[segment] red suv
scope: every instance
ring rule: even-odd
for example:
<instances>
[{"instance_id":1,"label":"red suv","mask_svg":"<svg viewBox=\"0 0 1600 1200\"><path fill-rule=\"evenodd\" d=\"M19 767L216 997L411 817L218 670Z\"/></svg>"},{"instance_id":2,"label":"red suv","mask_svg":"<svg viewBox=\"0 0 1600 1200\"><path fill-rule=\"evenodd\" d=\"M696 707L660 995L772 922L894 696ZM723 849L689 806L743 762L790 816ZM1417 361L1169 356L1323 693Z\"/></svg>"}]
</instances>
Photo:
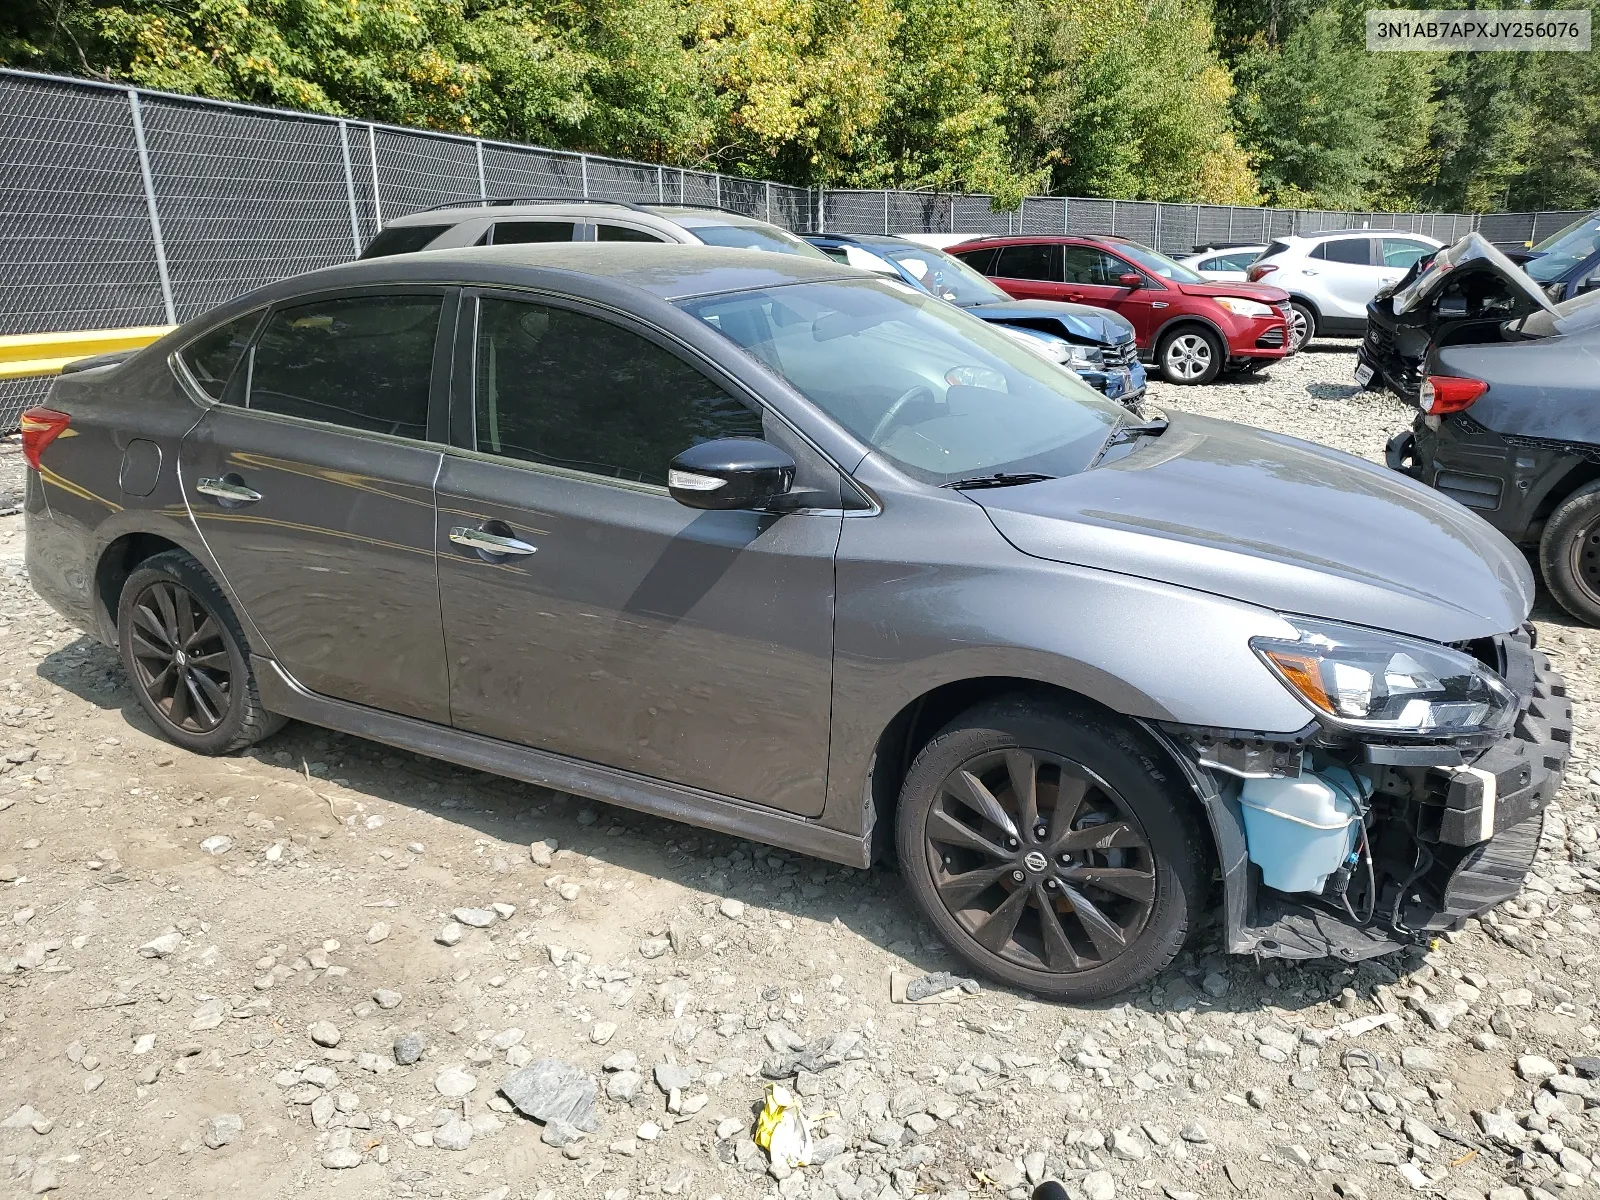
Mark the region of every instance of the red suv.
<instances>
[{"instance_id":1,"label":"red suv","mask_svg":"<svg viewBox=\"0 0 1600 1200\"><path fill-rule=\"evenodd\" d=\"M950 248L950 252L990 278L1014 298L1077 302L1112 309L1132 322L1142 356L1155 364L1165 379L1176 384L1199 384L1211 382L1224 368L1253 370L1290 354L1288 332L1291 312L1286 291L1257 284L1208 281L1191 270L1135 241L1113 236L1027 235L977 238Z\"/></svg>"}]
</instances>

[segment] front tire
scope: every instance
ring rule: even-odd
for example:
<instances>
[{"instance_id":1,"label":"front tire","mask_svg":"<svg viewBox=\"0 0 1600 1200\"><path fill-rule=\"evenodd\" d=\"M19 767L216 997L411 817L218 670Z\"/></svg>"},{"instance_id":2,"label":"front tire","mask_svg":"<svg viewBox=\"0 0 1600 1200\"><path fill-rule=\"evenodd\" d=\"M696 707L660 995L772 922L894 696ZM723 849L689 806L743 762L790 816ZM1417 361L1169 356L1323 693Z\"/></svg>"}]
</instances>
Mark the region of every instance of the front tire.
<instances>
[{"instance_id":1,"label":"front tire","mask_svg":"<svg viewBox=\"0 0 1600 1200\"><path fill-rule=\"evenodd\" d=\"M282 727L286 719L263 709L251 667L247 640L223 593L203 567L186 552L174 550L151 557L132 571L123 586L117 616L120 652L136 696L163 736L186 749L211 756L228 753L262 740Z\"/></svg>"},{"instance_id":2,"label":"front tire","mask_svg":"<svg viewBox=\"0 0 1600 1200\"><path fill-rule=\"evenodd\" d=\"M1291 352L1299 352L1317 333L1317 317L1315 311L1305 304L1297 300L1290 300L1291 317L1288 333L1289 348Z\"/></svg>"},{"instance_id":3,"label":"front tire","mask_svg":"<svg viewBox=\"0 0 1600 1200\"><path fill-rule=\"evenodd\" d=\"M919 907L952 949L974 969L992 978L1052 999L1082 1001L1106 998L1143 984L1164 969L1182 949L1203 902L1209 841L1196 823L1192 797L1134 730L1104 717L1021 696L981 706L954 720L919 752L902 788L896 824L900 868Z\"/></svg>"},{"instance_id":4,"label":"front tire","mask_svg":"<svg viewBox=\"0 0 1600 1200\"><path fill-rule=\"evenodd\" d=\"M1219 337L1208 329L1198 326L1185 326L1170 332L1161 339L1156 352L1156 362L1164 380L1179 385L1197 385L1211 383L1223 368L1226 358L1226 349Z\"/></svg>"},{"instance_id":5,"label":"front tire","mask_svg":"<svg viewBox=\"0 0 1600 1200\"><path fill-rule=\"evenodd\" d=\"M1600 480L1580 488L1559 505L1546 523L1539 547L1541 572L1552 595L1569 614L1588 624L1600 627Z\"/></svg>"}]
</instances>

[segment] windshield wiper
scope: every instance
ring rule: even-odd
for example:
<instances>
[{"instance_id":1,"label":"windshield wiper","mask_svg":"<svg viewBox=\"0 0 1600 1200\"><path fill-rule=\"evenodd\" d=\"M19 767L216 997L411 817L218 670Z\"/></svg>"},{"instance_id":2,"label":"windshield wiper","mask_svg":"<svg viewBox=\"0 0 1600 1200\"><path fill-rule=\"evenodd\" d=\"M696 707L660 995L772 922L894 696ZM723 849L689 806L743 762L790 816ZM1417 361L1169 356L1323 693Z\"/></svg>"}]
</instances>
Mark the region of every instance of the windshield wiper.
<instances>
[{"instance_id":1,"label":"windshield wiper","mask_svg":"<svg viewBox=\"0 0 1600 1200\"><path fill-rule=\"evenodd\" d=\"M1163 417L1156 417L1140 422L1120 423L1114 427L1104 443L1089 465L1091 467L1097 464L1109 450L1116 446L1137 440L1140 436L1153 436L1161 434L1169 427L1169 421Z\"/></svg>"},{"instance_id":2,"label":"windshield wiper","mask_svg":"<svg viewBox=\"0 0 1600 1200\"><path fill-rule=\"evenodd\" d=\"M1015 486L1045 481L1055 477L1037 473L1009 473L999 472L985 476L977 476L954 480L938 485L943 488L955 490L972 490Z\"/></svg>"}]
</instances>

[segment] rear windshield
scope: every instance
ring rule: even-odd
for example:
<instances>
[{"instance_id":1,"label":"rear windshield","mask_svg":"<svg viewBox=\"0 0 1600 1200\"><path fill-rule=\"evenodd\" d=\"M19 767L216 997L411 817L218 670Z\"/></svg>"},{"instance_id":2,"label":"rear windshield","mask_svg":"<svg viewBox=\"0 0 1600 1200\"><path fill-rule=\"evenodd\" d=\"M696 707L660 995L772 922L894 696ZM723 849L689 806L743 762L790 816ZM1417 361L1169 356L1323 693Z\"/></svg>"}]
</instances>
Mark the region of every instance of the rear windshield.
<instances>
[{"instance_id":1,"label":"rear windshield","mask_svg":"<svg viewBox=\"0 0 1600 1200\"><path fill-rule=\"evenodd\" d=\"M1265 250L1261 252L1259 258L1264 259L1287 252L1289 248L1289 244L1283 241L1279 241L1275 240L1268 245Z\"/></svg>"},{"instance_id":2,"label":"rear windshield","mask_svg":"<svg viewBox=\"0 0 1600 1200\"><path fill-rule=\"evenodd\" d=\"M1000 472L1064 476L1081 471L1094 459L1123 410L1067 372L972 315L900 282L867 277L843 281L798 284L683 301L681 307L749 352L838 423L912 477L935 484Z\"/></svg>"},{"instance_id":3,"label":"rear windshield","mask_svg":"<svg viewBox=\"0 0 1600 1200\"><path fill-rule=\"evenodd\" d=\"M382 230L368 245L359 257L366 259L413 252L425 248L441 234L451 228L451 224L417 225L395 226Z\"/></svg>"},{"instance_id":4,"label":"rear windshield","mask_svg":"<svg viewBox=\"0 0 1600 1200\"><path fill-rule=\"evenodd\" d=\"M685 223L691 233L704 244L734 248L744 248L827 259L826 255L802 239L775 226L757 226Z\"/></svg>"}]
</instances>

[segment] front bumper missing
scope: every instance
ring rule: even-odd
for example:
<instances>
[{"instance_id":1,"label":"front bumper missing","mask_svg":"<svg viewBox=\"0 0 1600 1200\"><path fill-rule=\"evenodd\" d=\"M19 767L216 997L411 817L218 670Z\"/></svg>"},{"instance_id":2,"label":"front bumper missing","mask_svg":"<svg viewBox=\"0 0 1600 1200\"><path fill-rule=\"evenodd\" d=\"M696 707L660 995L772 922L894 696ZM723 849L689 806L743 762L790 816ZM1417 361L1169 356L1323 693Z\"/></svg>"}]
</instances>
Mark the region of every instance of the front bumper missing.
<instances>
[{"instance_id":1,"label":"front bumper missing","mask_svg":"<svg viewBox=\"0 0 1600 1200\"><path fill-rule=\"evenodd\" d=\"M1218 845L1223 875L1225 940L1230 952L1291 959L1331 958L1357 962L1450 930L1517 895L1536 857L1546 808L1558 791L1571 750L1571 709L1561 677L1524 631L1492 640L1503 676L1523 701L1512 732L1483 748L1433 747L1435 762L1382 745L1345 747L1351 761L1376 777L1378 791L1368 818L1373 844L1405 847L1400 876L1381 876L1372 920L1360 925L1333 899L1274 891L1260 883L1260 870L1248 861L1237 792L1225 776L1201 765L1195 739L1170 728L1160 732L1169 751L1183 756L1185 770L1207 810Z\"/></svg>"}]
</instances>

